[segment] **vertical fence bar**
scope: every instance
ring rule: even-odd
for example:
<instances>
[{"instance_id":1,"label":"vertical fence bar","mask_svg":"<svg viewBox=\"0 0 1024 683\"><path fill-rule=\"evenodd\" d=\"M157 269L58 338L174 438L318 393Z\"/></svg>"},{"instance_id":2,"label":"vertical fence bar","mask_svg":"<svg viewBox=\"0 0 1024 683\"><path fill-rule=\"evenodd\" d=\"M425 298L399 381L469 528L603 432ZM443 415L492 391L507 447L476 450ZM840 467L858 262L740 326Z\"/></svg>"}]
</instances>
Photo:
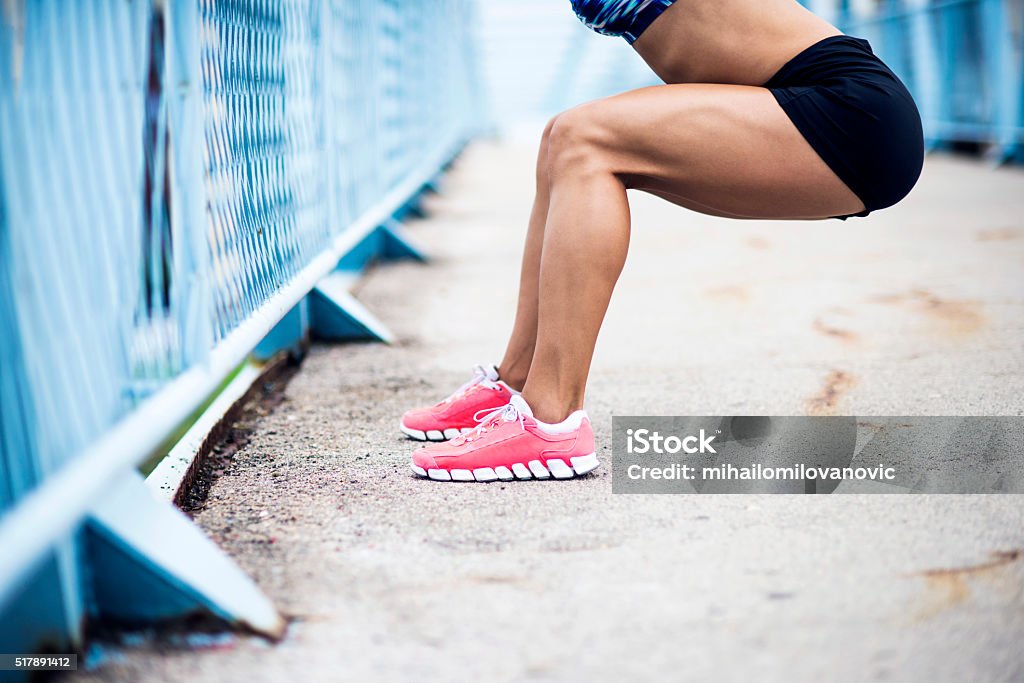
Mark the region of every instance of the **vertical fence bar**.
<instances>
[{"instance_id":1,"label":"vertical fence bar","mask_svg":"<svg viewBox=\"0 0 1024 683\"><path fill-rule=\"evenodd\" d=\"M996 156L1001 160L1010 159L1014 154L1018 140L1016 128L1019 124L1021 106L1020 59L1014 61L1014 47L1012 41L1007 0L981 0L980 13L982 55L993 99L992 110L993 141L996 148Z\"/></svg>"},{"instance_id":2,"label":"vertical fence bar","mask_svg":"<svg viewBox=\"0 0 1024 683\"><path fill-rule=\"evenodd\" d=\"M926 149L931 149L939 142L936 133L936 122L940 119L942 111L942 99L940 95L940 74L934 27L934 13L928 10L927 4L931 0L907 0L909 14L908 39L910 46L914 77L913 83L908 86L915 97L922 116Z\"/></svg>"}]
</instances>

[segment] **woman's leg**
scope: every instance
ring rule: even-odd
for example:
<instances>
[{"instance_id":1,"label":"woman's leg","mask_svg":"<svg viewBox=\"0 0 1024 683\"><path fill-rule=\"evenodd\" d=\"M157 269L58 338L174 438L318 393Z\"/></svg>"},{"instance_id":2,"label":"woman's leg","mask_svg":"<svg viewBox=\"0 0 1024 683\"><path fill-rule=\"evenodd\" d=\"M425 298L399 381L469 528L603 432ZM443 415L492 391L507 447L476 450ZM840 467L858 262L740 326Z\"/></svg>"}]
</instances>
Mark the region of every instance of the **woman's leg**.
<instances>
[{"instance_id":1,"label":"woman's leg","mask_svg":"<svg viewBox=\"0 0 1024 683\"><path fill-rule=\"evenodd\" d=\"M501 379L518 391L523 389L532 363L536 343L541 253L549 203L550 189L547 157L550 133L557 117L549 121L542 134L537 158L535 199L529 220L521 267L517 306L513 328L501 362L498 367ZM683 205L696 211L727 217L732 217L692 203L688 204L683 200ZM650 189L647 191L679 204L681 198Z\"/></svg>"},{"instance_id":2,"label":"woman's leg","mask_svg":"<svg viewBox=\"0 0 1024 683\"><path fill-rule=\"evenodd\" d=\"M523 273L536 266L535 241L541 239L535 350L523 394L539 420L556 423L583 405L584 391L597 335L628 248L630 224L626 188L643 189L697 211L746 218L822 218L860 212L864 205L815 154L770 94L763 88L725 85L681 84L651 87L583 105L558 116L546 137L549 190L546 222L543 229L532 223ZM530 313L522 292L516 326L520 329L520 316ZM532 324L524 319L522 329L525 338Z\"/></svg>"},{"instance_id":3,"label":"woman's leg","mask_svg":"<svg viewBox=\"0 0 1024 683\"><path fill-rule=\"evenodd\" d=\"M521 273L517 309L512 332L499 368L501 379L515 389L522 390L532 362L536 340L538 313L538 295L541 253L548 210L550 188L547 159L550 134L556 119L552 119L544 129L539 147L536 174L536 187L535 198L529 221L521 268Z\"/></svg>"}]
</instances>

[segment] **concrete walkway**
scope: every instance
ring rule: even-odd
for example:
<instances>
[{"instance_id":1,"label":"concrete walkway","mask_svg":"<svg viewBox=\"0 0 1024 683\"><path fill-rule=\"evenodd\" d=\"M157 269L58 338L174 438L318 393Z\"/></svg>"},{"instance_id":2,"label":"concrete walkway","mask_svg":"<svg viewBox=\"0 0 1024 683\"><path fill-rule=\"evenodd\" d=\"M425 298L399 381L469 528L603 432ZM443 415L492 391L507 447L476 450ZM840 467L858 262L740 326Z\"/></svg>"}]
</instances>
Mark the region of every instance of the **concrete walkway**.
<instances>
[{"instance_id":1,"label":"concrete walkway","mask_svg":"<svg viewBox=\"0 0 1024 683\"><path fill-rule=\"evenodd\" d=\"M128 649L86 679L102 681L259 681L1006 680L1024 679L1024 500L1018 496L613 496L607 466L582 481L476 485L438 484L411 478L406 464L414 445L400 436L395 423L403 409L440 398L464 380L472 363L498 359L514 308L519 257L532 190L532 145L481 143L468 150L412 234L436 257L432 265L400 264L375 270L357 295L400 336L398 345L317 346L287 389L285 402L262 421L214 489L198 521L295 621L286 642L274 647L248 638L217 640L205 650ZM1023 414L1024 383L1024 173L935 156L913 196L894 210L845 222L732 222L688 213L646 196L635 196L632 252L598 348L588 400L605 464L609 459L611 414Z\"/></svg>"}]
</instances>

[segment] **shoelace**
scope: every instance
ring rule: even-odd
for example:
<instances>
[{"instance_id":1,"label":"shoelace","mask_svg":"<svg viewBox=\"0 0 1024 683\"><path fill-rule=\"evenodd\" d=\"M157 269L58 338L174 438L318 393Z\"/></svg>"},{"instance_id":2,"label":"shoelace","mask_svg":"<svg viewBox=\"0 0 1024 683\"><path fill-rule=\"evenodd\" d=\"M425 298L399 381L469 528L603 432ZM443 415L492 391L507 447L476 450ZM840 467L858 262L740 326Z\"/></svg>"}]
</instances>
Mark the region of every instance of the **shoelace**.
<instances>
[{"instance_id":1,"label":"shoelace","mask_svg":"<svg viewBox=\"0 0 1024 683\"><path fill-rule=\"evenodd\" d=\"M461 443L467 443L489 431L500 418L504 422L518 421L521 427L525 429L525 415L517 409L514 404L510 403L496 408L478 411L474 415L474 419L479 423L473 431L459 437Z\"/></svg>"},{"instance_id":2,"label":"shoelace","mask_svg":"<svg viewBox=\"0 0 1024 683\"><path fill-rule=\"evenodd\" d=\"M439 405L448 404L458 398L477 385L487 381L488 372L482 365L476 365L473 369L474 374L472 378L457 389L450 395L439 403Z\"/></svg>"}]
</instances>

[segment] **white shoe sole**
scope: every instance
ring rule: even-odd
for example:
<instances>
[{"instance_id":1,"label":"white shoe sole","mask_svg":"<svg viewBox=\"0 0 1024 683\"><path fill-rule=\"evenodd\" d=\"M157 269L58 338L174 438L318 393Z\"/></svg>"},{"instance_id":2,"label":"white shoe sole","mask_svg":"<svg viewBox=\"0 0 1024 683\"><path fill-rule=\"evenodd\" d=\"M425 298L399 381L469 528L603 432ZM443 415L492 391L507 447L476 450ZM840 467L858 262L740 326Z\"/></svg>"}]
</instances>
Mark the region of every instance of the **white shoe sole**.
<instances>
[{"instance_id":1,"label":"white shoe sole","mask_svg":"<svg viewBox=\"0 0 1024 683\"><path fill-rule=\"evenodd\" d=\"M595 453L583 456L571 457L569 465L563 459L549 459L546 466L539 460L531 460L527 464L517 463L510 469L506 467L467 469L434 469L426 470L414 464L410 465L413 473L419 477L440 481L472 481L479 482L524 480L533 479L545 480L556 479L560 480L583 476L594 470L600 465Z\"/></svg>"},{"instance_id":2,"label":"white shoe sole","mask_svg":"<svg viewBox=\"0 0 1024 683\"><path fill-rule=\"evenodd\" d=\"M454 428L450 428L443 431L435 430L423 431L414 429L407 427L403 424L400 424L400 429L404 434L412 439L419 441L443 442L454 438L463 433L469 432L473 428L463 428L461 431Z\"/></svg>"}]
</instances>

